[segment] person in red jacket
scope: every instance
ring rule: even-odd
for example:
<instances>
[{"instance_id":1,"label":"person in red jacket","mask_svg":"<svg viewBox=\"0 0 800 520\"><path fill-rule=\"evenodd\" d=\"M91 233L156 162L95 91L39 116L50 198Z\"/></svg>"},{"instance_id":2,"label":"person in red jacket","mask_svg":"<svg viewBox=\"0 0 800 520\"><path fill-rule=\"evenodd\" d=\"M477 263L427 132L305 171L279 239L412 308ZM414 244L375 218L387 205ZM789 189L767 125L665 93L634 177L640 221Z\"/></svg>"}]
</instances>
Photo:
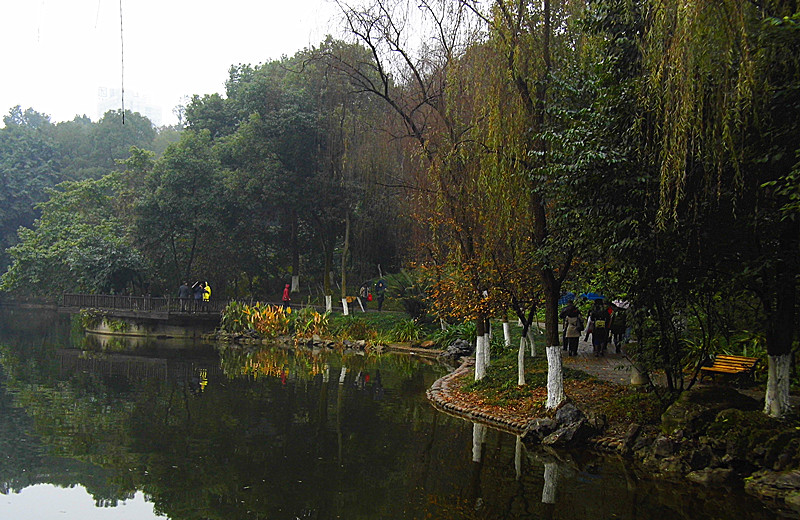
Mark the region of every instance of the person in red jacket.
<instances>
[{"instance_id":1,"label":"person in red jacket","mask_svg":"<svg viewBox=\"0 0 800 520\"><path fill-rule=\"evenodd\" d=\"M291 297L290 296L290 284L286 284L283 292L282 301L282 305L283 309L288 309L290 306Z\"/></svg>"}]
</instances>

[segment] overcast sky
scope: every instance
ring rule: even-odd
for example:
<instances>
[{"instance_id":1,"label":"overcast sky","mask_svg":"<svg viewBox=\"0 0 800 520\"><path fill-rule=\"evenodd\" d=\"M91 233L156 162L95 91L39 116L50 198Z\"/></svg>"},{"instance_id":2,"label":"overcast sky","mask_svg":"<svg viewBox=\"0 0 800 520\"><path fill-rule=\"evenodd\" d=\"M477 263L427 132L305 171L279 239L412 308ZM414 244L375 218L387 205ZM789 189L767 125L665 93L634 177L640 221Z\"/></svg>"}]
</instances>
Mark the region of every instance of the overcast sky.
<instances>
[{"instance_id":1,"label":"overcast sky","mask_svg":"<svg viewBox=\"0 0 800 520\"><path fill-rule=\"evenodd\" d=\"M124 81L126 108L145 101L161 114L161 125L176 122L171 110L186 96L223 92L229 66L241 63L257 64L281 57L320 43L327 34L337 34L336 9L328 0L122 0L122 42L120 35L120 0L0 0L0 113L5 116L16 104L48 114L53 122L73 119L75 115L87 115L95 122L98 118L98 99L101 88L118 90L123 83L121 65L121 42L124 46Z\"/></svg>"}]
</instances>

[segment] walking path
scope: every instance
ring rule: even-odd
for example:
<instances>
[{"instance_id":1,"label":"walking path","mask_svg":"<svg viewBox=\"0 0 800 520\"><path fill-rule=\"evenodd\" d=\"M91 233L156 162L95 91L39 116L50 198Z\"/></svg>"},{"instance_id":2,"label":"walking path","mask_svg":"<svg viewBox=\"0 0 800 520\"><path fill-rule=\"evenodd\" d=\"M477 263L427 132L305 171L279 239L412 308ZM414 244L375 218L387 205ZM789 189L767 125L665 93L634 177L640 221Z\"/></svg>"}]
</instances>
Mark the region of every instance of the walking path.
<instances>
[{"instance_id":1,"label":"walking path","mask_svg":"<svg viewBox=\"0 0 800 520\"><path fill-rule=\"evenodd\" d=\"M582 336L579 341L578 352L577 356L569 356L563 351L562 362L565 367L583 371L600 379L618 384L627 385L631 383L632 370L633 366L630 361L624 354L616 354L613 346L609 345L605 356L594 357L591 341L585 342Z\"/></svg>"}]
</instances>

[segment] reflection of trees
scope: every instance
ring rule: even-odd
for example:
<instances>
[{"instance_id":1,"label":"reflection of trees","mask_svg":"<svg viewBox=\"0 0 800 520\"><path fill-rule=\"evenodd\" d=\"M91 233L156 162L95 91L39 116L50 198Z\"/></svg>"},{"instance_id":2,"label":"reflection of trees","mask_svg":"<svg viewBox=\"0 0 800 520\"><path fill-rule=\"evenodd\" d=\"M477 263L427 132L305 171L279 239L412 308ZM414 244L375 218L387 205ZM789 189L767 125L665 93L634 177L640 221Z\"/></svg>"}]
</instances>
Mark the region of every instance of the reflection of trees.
<instances>
[{"instance_id":1,"label":"reflection of trees","mask_svg":"<svg viewBox=\"0 0 800 520\"><path fill-rule=\"evenodd\" d=\"M375 506L391 511L405 500L380 499L404 488L409 469L406 454L429 442L423 437L409 437L398 423L415 416L418 431L436 415L423 398L424 387L409 387L403 377L393 373L390 357L295 355L279 349L223 358L230 370L238 359L241 372L229 371L227 380L210 384L203 393L194 395L184 382L161 377L133 381L80 371L67 380L58 380L59 368L21 362L17 352L4 357L16 374L12 386L16 404L32 415L34 428L52 452L105 468L103 495L94 495L99 504L129 497L136 490L142 490L160 511L177 520L187 518L274 517L279 510L312 511L325 518L325 511L347 511L353 518L373 516ZM377 488L385 491L374 495L372 503L363 503L350 490ZM346 384L338 385L340 364L352 364L363 375L357 380L355 371L347 371ZM392 398L381 401L372 399L376 384ZM327 425L333 412L339 426L338 434ZM433 377L414 375L418 384Z\"/></svg>"}]
</instances>

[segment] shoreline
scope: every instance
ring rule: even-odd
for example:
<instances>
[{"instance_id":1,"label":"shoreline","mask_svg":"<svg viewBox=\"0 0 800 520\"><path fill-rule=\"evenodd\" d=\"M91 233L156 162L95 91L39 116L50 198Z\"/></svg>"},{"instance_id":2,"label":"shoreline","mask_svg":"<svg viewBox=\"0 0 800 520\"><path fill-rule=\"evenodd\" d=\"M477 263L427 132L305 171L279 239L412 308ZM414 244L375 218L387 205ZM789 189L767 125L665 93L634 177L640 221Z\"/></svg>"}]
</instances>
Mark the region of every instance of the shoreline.
<instances>
[{"instance_id":1,"label":"shoreline","mask_svg":"<svg viewBox=\"0 0 800 520\"><path fill-rule=\"evenodd\" d=\"M664 422L671 412L671 406L662 416L662 423L657 425L641 425L633 422L608 424L601 420L603 426L588 434L570 439L567 444L549 445L557 449L587 449L600 455L620 457L656 478L683 481L688 486L700 486L723 489L733 484L760 501L770 510L782 516L795 517L800 513L800 469L788 467L781 468L761 465L741 473L733 468L740 463L754 463L744 455L734 456L734 460L724 461L732 455L718 444L719 440L694 438L681 428L665 433ZM426 392L427 399L436 410L467 421L478 422L521 438L528 444L545 444L539 431L542 423L555 422L549 416L537 417L520 416L512 413L502 416L492 412L460 392L454 392L453 384L463 377L467 377L474 365L474 357L464 357L460 366L435 381ZM696 390L701 393L726 392L732 389L714 385ZM569 397L561 407L585 407L588 403L574 402ZM697 412L688 407L678 409L679 414L685 413L684 419L691 421L690 415ZM581 410L587 413L588 422L599 425L591 410ZM700 453L709 459L698 465L694 464ZM725 413L721 408L715 409L713 402L705 408ZM623 383L607 380L603 382L622 387ZM717 457L710 454L718 449L723 450Z\"/></svg>"}]
</instances>

